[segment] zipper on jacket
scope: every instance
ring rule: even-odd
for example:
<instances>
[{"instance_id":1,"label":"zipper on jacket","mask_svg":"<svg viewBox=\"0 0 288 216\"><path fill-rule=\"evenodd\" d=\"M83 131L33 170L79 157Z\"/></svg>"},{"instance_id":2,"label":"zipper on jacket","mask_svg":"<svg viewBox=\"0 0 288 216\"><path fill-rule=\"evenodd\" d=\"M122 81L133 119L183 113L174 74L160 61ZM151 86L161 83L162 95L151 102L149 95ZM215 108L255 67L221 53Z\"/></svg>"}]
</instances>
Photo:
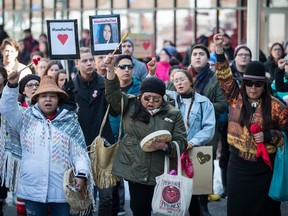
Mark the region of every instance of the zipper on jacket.
<instances>
[{"instance_id":1,"label":"zipper on jacket","mask_svg":"<svg viewBox=\"0 0 288 216\"><path fill-rule=\"evenodd\" d=\"M48 118L46 121L47 121L48 131L48 148L47 146L48 150L48 168L47 172L48 170L47 181L47 187L46 202L48 202L49 185L49 181L50 175L49 171L50 169L50 144L52 140L51 126L50 123L51 125L50 121L51 122Z\"/></svg>"}]
</instances>

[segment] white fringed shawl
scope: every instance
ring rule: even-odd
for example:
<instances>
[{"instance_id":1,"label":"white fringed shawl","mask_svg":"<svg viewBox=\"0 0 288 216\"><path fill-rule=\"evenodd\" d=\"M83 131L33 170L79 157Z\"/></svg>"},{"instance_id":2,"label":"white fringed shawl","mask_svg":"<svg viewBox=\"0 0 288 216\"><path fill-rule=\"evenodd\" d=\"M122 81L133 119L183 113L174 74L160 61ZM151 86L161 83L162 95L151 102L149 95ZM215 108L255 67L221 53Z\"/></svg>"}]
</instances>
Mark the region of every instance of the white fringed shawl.
<instances>
[{"instance_id":1,"label":"white fringed shawl","mask_svg":"<svg viewBox=\"0 0 288 216\"><path fill-rule=\"evenodd\" d=\"M13 129L3 117L1 117L0 141L0 170L1 186L6 185L4 186L10 189L8 190L15 192L16 190L17 183L20 165L20 163L22 156L22 152L21 148L19 135L17 131Z\"/></svg>"}]
</instances>

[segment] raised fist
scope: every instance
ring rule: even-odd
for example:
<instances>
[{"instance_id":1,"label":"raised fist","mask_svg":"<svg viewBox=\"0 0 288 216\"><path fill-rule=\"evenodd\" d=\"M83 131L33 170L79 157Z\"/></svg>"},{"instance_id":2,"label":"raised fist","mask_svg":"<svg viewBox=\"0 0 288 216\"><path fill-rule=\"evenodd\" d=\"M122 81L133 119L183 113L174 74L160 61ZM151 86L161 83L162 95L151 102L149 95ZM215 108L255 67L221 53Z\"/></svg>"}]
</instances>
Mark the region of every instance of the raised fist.
<instances>
[{"instance_id":1,"label":"raised fist","mask_svg":"<svg viewBox=\"0 0 288 216\"><path fill-rule=\"evenodd\" d=\"M19 73L15 70L11 72L8 76L8 82L13 85L17 84L19 80L20 73Z\"/></svg>"},{"instance_id":2,"label":"raised fist","mask_svg":"<svg viewBox=\"0 0 288 216\"><path fill-rule=\"evenodd\" d=\"M282 70L284 69L286 63L288 63L286 59L282 58L283 59L279 59L278 62L278 68Z\"/></svg>"},{"instance_id":3,"label":"raised fist","mask_svg":"<svg viewBox=\"0 0 288 216\"><path fill-rule=\"evenodd\" d=\"M219 33L217 35L216 33L213 37L214 44L217 46L218 45L223 45L224 38L223 34Z\"/></svg>"}]
</instances>

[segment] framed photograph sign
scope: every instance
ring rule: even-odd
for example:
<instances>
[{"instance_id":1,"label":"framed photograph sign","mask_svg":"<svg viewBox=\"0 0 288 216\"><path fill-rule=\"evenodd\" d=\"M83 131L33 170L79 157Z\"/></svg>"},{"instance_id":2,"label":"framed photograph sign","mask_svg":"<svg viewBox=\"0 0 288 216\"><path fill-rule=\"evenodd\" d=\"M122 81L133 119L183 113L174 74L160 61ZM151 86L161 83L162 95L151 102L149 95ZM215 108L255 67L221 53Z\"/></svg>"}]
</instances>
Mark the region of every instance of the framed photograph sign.
<instances>
[{"instance_id":1,"label":"framed photograph sign","mask_svg":"<svg viewBox=\"0 0 288 216\"><path fill-rule=\"evenodd\" d=\"M90 27L91 41L91 46L92 54L95 55L102 55L107 54L114 51L121 39L120 38L120 15L116 14L112 14L110 15L103 15L89 16ZM116 53L120 54L120 50L117 50Z\"/></svg>"},{"instance_id":2,"label":"framed photograph sign","mask_svg":"<svg viewBox=\"0 0 288 216\"><path fill-rule=\"evenodd\" d=\"M71 20L47 20L47 31L48 35L49 53L50 59L80 59L79 45L78 32L78 26L77 21L78 20L75 19Z\"/></svg>"}]
</instances>

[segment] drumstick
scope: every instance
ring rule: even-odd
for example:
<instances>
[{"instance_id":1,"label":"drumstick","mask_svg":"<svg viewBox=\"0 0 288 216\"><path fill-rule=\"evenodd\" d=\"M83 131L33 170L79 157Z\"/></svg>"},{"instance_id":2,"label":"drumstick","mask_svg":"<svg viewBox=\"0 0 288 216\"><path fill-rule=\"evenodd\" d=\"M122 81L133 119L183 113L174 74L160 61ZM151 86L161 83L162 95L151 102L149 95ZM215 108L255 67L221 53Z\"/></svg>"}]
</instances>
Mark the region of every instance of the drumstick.
<instances>
[{"instance_id":1,"label":"drumstick","mask_svg":"<svg viewBox=\"0 0 288 216\"><path fill-rule=\"evenodd\" d=\"M128 36L129 34L129 32L128 32L126 33L125 33L121 39L120 43L119 43L112 53L113 56L117 50L118 50L120 46L125 40Z\"/></svg>"}]
</instances>

